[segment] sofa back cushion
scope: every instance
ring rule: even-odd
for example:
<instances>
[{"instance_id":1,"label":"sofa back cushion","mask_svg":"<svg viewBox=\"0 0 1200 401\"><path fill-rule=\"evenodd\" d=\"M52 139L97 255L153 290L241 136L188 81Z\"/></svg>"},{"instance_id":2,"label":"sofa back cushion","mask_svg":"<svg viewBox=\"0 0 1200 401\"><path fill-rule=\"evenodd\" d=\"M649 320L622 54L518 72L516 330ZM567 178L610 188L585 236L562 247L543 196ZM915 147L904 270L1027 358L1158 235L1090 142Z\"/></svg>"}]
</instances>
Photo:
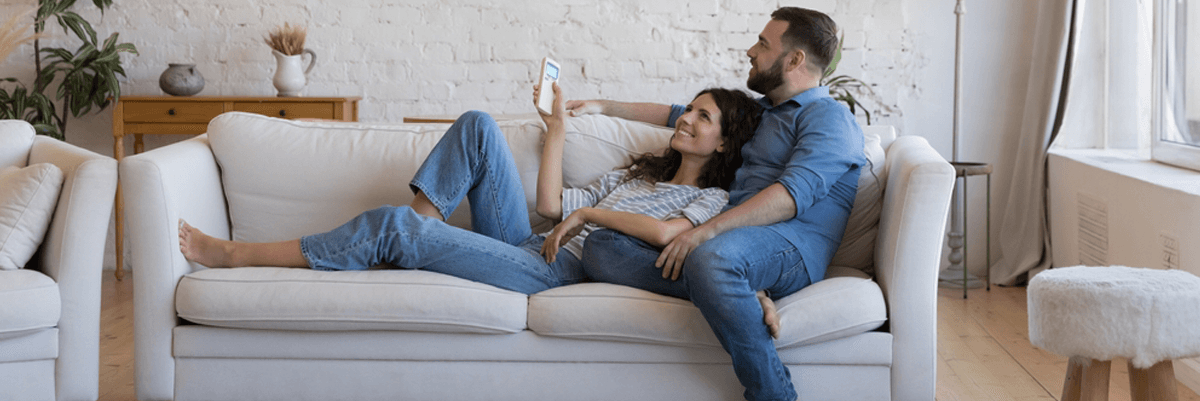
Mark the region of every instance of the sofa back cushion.
<instances>
[{"instance_id":1,"label":"sofa back cushion","mask_svg":"<svg viewBox=\"0 0 1200 401\"><path fill-rule=\"evenodd\" d=\"M447 128L444 124L414 125L381 125L291 121L244 113L226 113L212 120L208 128L209 141L221 170L222 182L229 209L233 240L265 242L286 240L333 229L360 213L386 204L405 205L411 202L413 194L408 185L412 176ZM522 149L539 146L541 128L522 123L508 123L504 130L512 147ZM539 161L516 159L527 189L535 176ZM450 220L466 227L465 207Z\"/></svg>"},{"instance_id":2,"label":"sofa back cushion","mask_svg":"<svg viewBox=\"0 0 1200 401\"><path fill-rule=\"evenodd\" d=\"M357 124L291 121L237 112L222 114L210 122L208 129L209 141L221 171L234 240L259 242L280 241L333 229L363 211L383 205L408 205L414 197L407 183L448 127L444 124ZM564 154L564 183L571 188L586 185L604 172L628 164L632 155L659 150L666 146L671 130L644 124L600 116L586 116L570 120ZM504 120L498 123L511 149L524 186L531 223L540 228L550 227L534 213L537 171L540 164L543 124L537 119ZM448 220L451 224L469 228L468 206L460 205Z\"/></svg>"},{"instance_id":3,"label":"sofa back cushion","mask_svg":"<svg viewBox=\"0 0 1200 401\"><path fill-rule=\"evenodd\" d=\"M25 267L43 241L49 228L65 175L56 165L48 163L38 163L22 168L9 166L0 168L0 225L0 270L13 270Z\"/></svg>"},{"instance_id":4,"label":"sofa back cushion","mask_svg":"<svg viewBox=\"0 0 1200 401\"><path fill-rule=\"evenodd\" d=\"M829 265L848 267L862 271L870 275L874 274L874 252L887 174L884 148L894 140L894 129L889 126L869 126L863 128L864 138L864 153L869 163L862 167L859 178L857 192L841 243Z\"/></svg>"},{"instance_id":5,"label":"sofa back cushion","mask_svg":"<svg viewBox=\"0 0 1200 401\"><path fill-rule=\"evenodd\" d=\"M28 123L22 120L0 120L0 169L11 166L20 167L25 167L28 162L29 153L34 141L35 132L32 126Z\"/></svg>"}]
</instances>

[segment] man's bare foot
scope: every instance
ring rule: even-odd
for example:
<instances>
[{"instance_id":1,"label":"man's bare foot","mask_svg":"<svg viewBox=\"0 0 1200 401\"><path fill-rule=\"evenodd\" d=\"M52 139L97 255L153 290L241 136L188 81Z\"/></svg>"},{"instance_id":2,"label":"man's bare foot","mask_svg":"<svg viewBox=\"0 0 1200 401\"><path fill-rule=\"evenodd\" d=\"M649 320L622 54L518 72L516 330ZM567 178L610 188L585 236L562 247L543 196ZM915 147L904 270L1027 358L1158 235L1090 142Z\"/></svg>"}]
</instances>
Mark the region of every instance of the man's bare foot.
<instances>
[{"instance_id":1,"label":"man's bare foot","mask_svg":"<svg viewBox=\"0 0 1200 401\"><path fill-rule=\"evenodd\" d=\"M767 296L765 291L758 291L756 295L762 307L764 316L763 317L764 324L768 327L771 337L777 339L780 331L780 320L774 302Z\"/></svg>"},{"instance_id":2,"label":"man's bare foot","mask_svg":"<svg viewBox=\"0 0 1200 401\"><path fill-rule=\"evenodd\" d=\"M212 237L189 225L181 219L179 226L179 238L180 250L187 259L208 267L235 267L232 242Z\"/></svg>"}]
</instances>

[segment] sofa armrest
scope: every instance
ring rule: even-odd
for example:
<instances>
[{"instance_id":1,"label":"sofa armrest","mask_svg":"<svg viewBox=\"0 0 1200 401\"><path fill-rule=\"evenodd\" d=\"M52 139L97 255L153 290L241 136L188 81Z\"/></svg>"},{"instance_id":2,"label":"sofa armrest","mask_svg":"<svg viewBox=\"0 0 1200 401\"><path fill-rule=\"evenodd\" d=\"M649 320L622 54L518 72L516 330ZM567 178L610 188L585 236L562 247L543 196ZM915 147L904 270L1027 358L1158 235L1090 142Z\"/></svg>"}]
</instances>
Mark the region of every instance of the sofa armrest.
<instances>
[{"instance_id":1,"label":"sofa armrest","mask_svg":"<svg viewBox=\"0 0 1200 401\"><path fill-rule=\"evenodd\" d=\"M936 389L937 274L939 269L946 221L954 183L954 170L921 136L902 136L887 149L888 176L875 255L876 275L888 305L889 327L893 335L892 396L893 400L934 400Z\"/></svg>"},{"instance_id":2,"label":"sofa armrest","mask_svg":"<svg viewBox=\"0 0 1200 401\"><path fill-rule=\"evenodd\" d=\"M52 163L64 172L64 181L50 226L40 247L40 269L58 284L61 297L61 317L59 323L59 356L56 365L56 392L61 399L94 399L98 397L98 373L99 329L104 250L109 224L111 220L117 180L117 160L49 137L36 136L29 155L29 163Z\"/></svg>"},{"instance_id":3,"label":"sofa armrest","mask_svg":"<svg viewBox=\"0 0 1200 401\"><path fill-rule=\"evenodd\" d=\"M138 399L172 399L174 395L174 361L172 353L172 331L179 324L174 303L176 286L181 277L200 267L189 263L179 250L177 220L181 219L215 237L228 239L230 234L228 215L218 167L205 134L198 137L123 159L119 164L127 228L132 255L135 292L134 297L137 391Z\"/></svg>"}]
</instances>

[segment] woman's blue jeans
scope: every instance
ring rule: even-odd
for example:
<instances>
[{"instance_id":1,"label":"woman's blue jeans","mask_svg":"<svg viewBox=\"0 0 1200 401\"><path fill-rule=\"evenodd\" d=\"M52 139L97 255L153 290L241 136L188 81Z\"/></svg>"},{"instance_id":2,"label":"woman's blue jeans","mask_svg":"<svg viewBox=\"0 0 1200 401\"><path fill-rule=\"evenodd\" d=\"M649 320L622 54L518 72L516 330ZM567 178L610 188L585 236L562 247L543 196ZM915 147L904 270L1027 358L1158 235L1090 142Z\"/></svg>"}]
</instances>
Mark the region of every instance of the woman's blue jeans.
<instances>
[{"instance_id":1,"label":"woman's blue jeans","mask_svg":"<svg viewBox=\"0 0 1200 401\"><path fill-rule=\"evenodd\" d=\"M385 206L365 212L332 231L301 238L301 249L311 268L319 270L360 270L384 263L400 267L438 272L528 294L559 286L582 281L585 277L578 259L569 252L560 249L553 264L548 264L540 253L543 239L531 231L524 192L511 152L498 126L490 116L481 112L468 112L457 120L433 149L410 183L413 190L423 192L444 216L449 216L465 196L470 203L473 231L452 226L440 220L420 215L408 206Z\"/></svg>"},{"instance_id":2,"label":"woman's blue jeans","mask_svg":"<svg viewBox=\"0 0 1200 401\"><path fill-rule=\"evenodd\" d=\"M795 400L797 396L788 370L779 359L774 343L763 320L763 310L755 295L758 290L767 290L776 298L787 296L811 284L798 250L782 236L765 227L742 227L731 230L705 242L688 255L679 279L675 281L662 278L662 270L653 266L662 251L641 240L612 230L596 230L586 238L582 257L585 272L591 280L626 285L657 293L691 300L700 310L726 351L731 355L736 375L746 389L744 396L749 400Z\"/></svg>"}]
</instances>

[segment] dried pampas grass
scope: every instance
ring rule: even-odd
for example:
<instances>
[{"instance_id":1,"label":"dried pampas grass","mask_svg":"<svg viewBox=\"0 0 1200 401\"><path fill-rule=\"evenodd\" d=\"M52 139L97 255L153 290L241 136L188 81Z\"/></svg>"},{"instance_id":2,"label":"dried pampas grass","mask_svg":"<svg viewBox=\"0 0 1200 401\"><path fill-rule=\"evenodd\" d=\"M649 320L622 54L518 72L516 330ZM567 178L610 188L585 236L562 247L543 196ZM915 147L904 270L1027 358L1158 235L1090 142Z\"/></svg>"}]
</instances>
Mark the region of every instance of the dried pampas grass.
<instances>
[{"instance_id":1,"label":"dried pampas grass","mask_svg":"<svg viewBox=\"0 0 1200 401\"><path fill-rule=\"evenodd\" d=\"M35 40L42 35L34 33L26 35L27 29L33 25L33 21L27 19L36 12L36 8L32 8L25 11L15 13L8 18L0 27L0 62L2 62L17 48L21 45Z\"/></svg>"},{"instance_id":2,"label":"dried pampas grass","mask_svg":"<svg viewBox=\"0 0 1200 401\"><path fill-rule=\"evenodd\" d=\"M306 36L306 28L302 26L292 26L286 23L284 25L278 26L268 34L270 35L263 40L273 49L287 55L299 55L303 53Z\"/></svg>"}]
</instances>

